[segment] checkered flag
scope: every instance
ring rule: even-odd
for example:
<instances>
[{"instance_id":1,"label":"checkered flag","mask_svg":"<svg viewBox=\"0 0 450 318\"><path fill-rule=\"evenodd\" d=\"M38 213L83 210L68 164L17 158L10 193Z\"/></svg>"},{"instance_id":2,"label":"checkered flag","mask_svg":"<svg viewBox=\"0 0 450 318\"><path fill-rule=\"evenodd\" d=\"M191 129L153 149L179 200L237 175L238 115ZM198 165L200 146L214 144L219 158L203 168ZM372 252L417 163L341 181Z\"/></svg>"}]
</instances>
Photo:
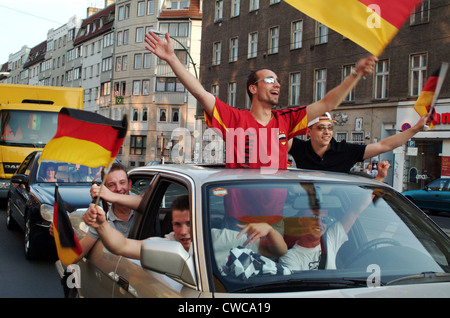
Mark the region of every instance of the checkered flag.
<instances>
[{"instance_id":1,"label":"checkered flag","mask_svg":"<svg viewBox=\"0 0 450 318\"><path fill-rule=\"evenodd\" d=\"M253 252L252 250L240 246L230 250L230 254L227 262L225 265L225 274L244 280L253 277L267 275L290 275L291 271L286 267L279 264L265 257Z\"/></svg>"}]
</instances>

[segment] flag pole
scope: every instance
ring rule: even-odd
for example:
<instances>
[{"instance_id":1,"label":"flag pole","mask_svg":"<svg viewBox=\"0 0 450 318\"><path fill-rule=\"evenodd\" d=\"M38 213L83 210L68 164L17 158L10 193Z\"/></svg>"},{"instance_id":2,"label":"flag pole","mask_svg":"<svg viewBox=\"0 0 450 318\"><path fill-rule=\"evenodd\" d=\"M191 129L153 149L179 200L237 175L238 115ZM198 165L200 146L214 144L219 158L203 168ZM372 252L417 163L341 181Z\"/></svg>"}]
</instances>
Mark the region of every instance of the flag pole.
<instances>
[{"instance_id":1,"label":"flag pole","mask_svg":"<svg viewBox=\"0 0 450 318\"><path fill-rule=\"evenodd\" d=\"M109 169L110 171L114 159L112 157L108 165L108 167L102 170L102 182L101 182L99 191L98 196L94 198L95 204L96 205L98 205L100 199L101 193L101 191L104 185L106 180L106 176L109 172ZM107 170L107 173L104 171Z\"/></svg>"},{"instance_id":2,"label":"flag pole","mask_svg":"<svg viewBox=\"0 0 450 318\"><path fill-rule=\"evenodd\" d=\"M429 113L430 115L433 111L438 98L438 96L442 87L444 80L445 79L449 64L445 62L442 62L440 70L438 77L438 81L436 87L431 105L430 106Z\"/></svg>"}]
</instances>

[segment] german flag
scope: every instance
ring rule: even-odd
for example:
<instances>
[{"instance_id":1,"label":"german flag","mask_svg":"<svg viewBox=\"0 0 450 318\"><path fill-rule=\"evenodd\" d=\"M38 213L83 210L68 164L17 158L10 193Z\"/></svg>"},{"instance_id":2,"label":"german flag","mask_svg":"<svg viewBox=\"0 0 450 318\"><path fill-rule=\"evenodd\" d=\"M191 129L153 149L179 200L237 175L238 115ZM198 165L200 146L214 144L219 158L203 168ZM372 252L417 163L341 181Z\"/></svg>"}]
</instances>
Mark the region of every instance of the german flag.
<instances>
[{"instance_id":1,"label":"german flag","mask_svg":"<svg viewBox=\"0 0 450 318\"><path fill-rule=\"evenodd\" d=\"M64 265L68 266L74 262L82 252L82 249L72 227L71 223L68 216L66 212L65 206L61 197L58 190L58 186L56 184L55 189L55 200L52 227L53 225L54 238L57 250L58 257Z\"/></svg>"},{"instance_id":2,"label":"german flag","mask_svg":"<svg viewBox=\"0 0 450 318\"><path fill-rule=\"evenodd\" d=\"M420 118L431 111L432 115L432 120L429 126L430 129L433 129L435 124L434 115L435 115L434 106L435 101L438 95L447 71L448 65L447 63L442 63L441 67L436 70L428 79L419 96L414 106L415 111L419 114Z\"/></svg>"},{"instance_id":3,"label":"german flag","mask_svg":"<svg viewBox=\"0 0 450 318\"><path fill-rule=\"evenodd\" d=\"M57 130L55 136L47 143L42 152L41 159L55 160L59 161L85 165L91 167L108 166L118 153L126 135L127 129L127 121L125 116L122 121L116 121L92 112L84 111L76 109L62 108L58 116Z\"/></svg>"},{"instance_id":4,"label":"german flag","mask_svg":"<svg viewBox=\"0 0 450 318\"><path fill-rule=\"evenodd\" d=\"M346 37L350 39L376 56L380 56L384 49L390 42L415 8L423 0L313 0L284 0L295 8Z\"/></svg>"}]
</instances>

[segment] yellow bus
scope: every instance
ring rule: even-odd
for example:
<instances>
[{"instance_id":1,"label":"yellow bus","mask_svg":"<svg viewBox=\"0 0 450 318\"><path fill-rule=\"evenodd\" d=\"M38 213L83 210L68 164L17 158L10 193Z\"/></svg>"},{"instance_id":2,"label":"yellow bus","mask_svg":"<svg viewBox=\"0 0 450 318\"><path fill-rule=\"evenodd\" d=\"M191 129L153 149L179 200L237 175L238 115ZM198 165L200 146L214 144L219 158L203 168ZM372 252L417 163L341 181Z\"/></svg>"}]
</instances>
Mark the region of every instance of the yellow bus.
<instances>
[{"instance_id":1,"label":"yellow bus","mask_svg":"<svg viewBox=\"0 0 450 318\"><path fill-rule=\"evenodd\" d=\"M0 84L0 118L1 122L0 131L0 199L6 198L9 187L10 179L18 167L27 155L38 148L43 148L46 144L56 134L58 112L63 107L83 109L83 88L56 87L12 84Z\"/></svg>"}]
</instances>

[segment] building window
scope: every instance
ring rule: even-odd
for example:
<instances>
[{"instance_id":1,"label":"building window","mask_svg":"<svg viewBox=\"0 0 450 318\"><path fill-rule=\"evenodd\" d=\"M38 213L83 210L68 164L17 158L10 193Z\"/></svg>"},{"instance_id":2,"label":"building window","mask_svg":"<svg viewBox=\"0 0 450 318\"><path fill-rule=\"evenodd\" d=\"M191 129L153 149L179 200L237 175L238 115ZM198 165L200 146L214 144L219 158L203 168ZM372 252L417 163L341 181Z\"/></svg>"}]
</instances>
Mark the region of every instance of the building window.
<instances>
[{"instance_id":1,"label":"building window","mask_svg":"<svg viewBox=\"0 0 450 318\"><path fill-rule=\"evenodd\" d=\"M103 96L110 95L111 93L111 82L103 82L105 83L101 83L101 93L100 91L101 96Z\"/></svg>"},{"instance_id":2,"label":"building window","mask_svg":"<svg viewBox=\"0 0 450 318\"><path fill-rule=\"evenodd\" d=\"M410 96L418 96L422 89L426 80L427 64L427 54L419 54L415 55L412 55L410 59Z\"/></svg>"},{"instance_id":3,"label":"building window","mask_svg":"<svg viewBox=\"0 0 450 318\"><path fill-rule=\"evenodd\" d=\"M175 77L159 77L157 78L156 79L156 91L161 92L183 92L186 90L185 89L182 83Z\"/></svg>"},{"instance_id":4,"label":"building window","mask_svg":"<svg viewBox=\"0 0 450 318\"><path fill-rule=\"evenodd\" d=\"M142 116L141 121L143 122L147 122L148 118L148 112L147 108L143 108L142 112Z\"/></svg>"},{"instance_id":5,"label":"building window","mask_svg":"<svg viewBox=\"0 0 450 318\"><path fill-rule=\"evenodd\" d=\"M337 132L336 135L336 141L340 142L339 141L347 140L347 133L345 132Z\"/></svg>"},{"instance_id":6,"label":"building window","mask_svg":"<svg viewBox=\"0 0 450 318\"><path fill-rule=\"evenodd\" d=\"M314 84L315 89L314 100L315 102L320 100L325 96L326 90L326 69L318 69L320 70L315 70L315 86Z\"/></svg>"},{"instance_id":7,"label":"building window","mask_svg":"<svg viewBox=\"0 0 450 318\"><path fill-rule=\"evenodd\" d=\"M140 80L137 80L133 81L133 95L136 96L140 95L141 87L141 82Z\"/></svg>"},{"instance_id":8,"label":"building window","mask_svg":"<svg viewBox=\"0 0 450 318\"><path fill-rule=\"evenodd\" d=\"M323 44L328 42L328 27L318 22L316 22L316 44Z\"/></svg>"},{"instance_id":9,"label":"building window","mask_svg":"<svg viewBox=\"0 0 450 318\"><path fill-rule=\"evenodd\" d=\"M239 16L240 12L240 0L232 0L231 5L231 17L235 17Z\"/></svg>"},{"instance_id":10,"label":"building window","mask_svg":"<svg viewBox=\"0 0 450 318\"><path fill-rule=\"evenodd\" d=\"M213 43L213 58L212 65L218 65L220 64L221 56L221 42L217 42Z\"/></svg>"},{"instance_id":11,"label":"building window","mask_svg":"<svg viewBox=\"0 0 450 318\"><path fill-rule=\"evenodd\" d=\"M141 69L142 65L142 54L135 54L134 59L134 69Z\"/></svg>"},{"instance_id":12,"label":"building window","mask_svg":"<svg viewBox=\"0 0 450 318\"><path fill-rule=\"evenodd\" d=\"M389 61L387 60L381 60L377 62L375 70L375 99L383 99L388 98L389 78Z\"/></svg>"},{"instance_id":13,"label":"building window","mask_svg":"<svg viewBox=\"0 0 450 318\"><path fill-rule=\"evenodd\" d=\"M257 55L258 34L257 32L253 32L249 34L248 41L248 59L253 58L255 58Z\"/></svg>"},{"instance_id":14,"label":"building window","mask_svg":"<svg viewBox=\"0 0 450 318\"><path fill-rule=\"evenodd\" d=\"M130 154L133 155L145 155L146 151L146 136L142 136L132 135L130 137Z\"/></svg>"},{"instance_id":15,"label":"building window","mask_svg":"<svg viewBox=\"0 0 450 318\"><path fill-rule=\"evenodd\" d=\"M154 1L151 1L149 0L147 4L147 15L154 15L154 11L155 5Z\"/></svg>"},{"instance_id":16,"label":"building window","mask_svg":"<svg viewBox=\"0 0 450 318\"><path fill-rule=\"evenodd\" d=\"M351 75L351 74L354 69L354 65L344 65L343 68L343 79ZM344 99L344 101L348 102L356 100L355 99L355 89L353 88L350 92Z\"/></svg>"},{"instance_id":17,"label":"building window","mask_svg":"<svg viewBox=\"0 0 450 318\"><path fill-rule=\"evenodd\" d=\"M145 9L146 5L145 1L139 1L137 5L137 16L140 17L145 15Z\"/></svg>"},{"instance_id":18,"label":"building window","mask_svg":"<svg viewBox=\"0 0 450 318\"><path fill-rule=\"evenodd\" d=\"M173 123L178 123L179 121L179 108L172 108L171 110L172 114L171 118Z\"/></svg>"},{"instance_id":19,"label":"building window","mask_svg":"<svg viewBox=\"0 0 450 318\"><path fill-rule=\"evenodd\" d=\"M150 80L143 80L142 83L142 95L149 95L150 93Z\"/></svg>"},{"instance_id":20,"label":"building window","mask_svg":"<svg viewBox=\"0 0 450 318\"><path fill-rule=\"evenodd\" d=\"M238 37L236 37L231 39L230 40L230 45L229 60L230 62L234 62L237 61L238 57Z\"/></svg>"},{"instance_id":21,"label":"building window","mask_svg":"<svg viewBox=\"0 0 450 318\"><path fill-rule=\"evenodd\" d=\"M234 82L230 83L229 84L228 100L228 104L231 106L236 107L236 83Z\"/></svg>"},{"instance_id":22,"label":"building window","mask_svg":"<svg viewBox=\"0 0 450 318\"><path fill-rule=\"evenodd\" d=\"M218 98L219 98L219 85L217 84L213 84L211 88L211 91L212 95Z\"/></svg>"},{"instance_id":23,"label":"building window","mask_svg":"<svg viewBox=\"0 0 450 318\"><path fill-rule=\"evenodd\" d=\"M113 68L112 67L113 62L112 57L109 57L102 60L102 72L109 71Z\"/></svg>"},{"instance_id":24,"label":"building window","mask_svg":"<svg viewBox=\"0 0 450 318\"><path fill-rule=\"evenodd\" d=\"M278 53L279 45L279 27L273 27L269 29L269 47L268 52L269 54L273 54Z\"/></svg>"},{"instance_id":25,"label":"building window","mask_svg":"<svg viewBox=\"0 0 450 318\"><path fill-rule=\"evenodd\" d=\"M362 132L352 132L351 135L352 135L352 139L351 142L354 143L361 144L365 144L364 139L364 133Z\"/></svg>"},{"instance_id":26,"label":"building window","mask_svg":"<svg viewBox=\"0 0 450 318\"><path fill-rule=\"evenodd\" d=\"M294 73L290 74L290 106L296 106L300 105L300 72L296 73Z\"/></svg>"},{"instance_id":27,"label":"building window","mask_svg":"<svg viewBox=\"0 0 450 318\"><path fill-rule=\"evenodd\" d=\"M163 23L160 23L160 29L159 31L164 34L168 32L170 36L177 37L188 37L189 35L189 23L183 22L178 23L174 22L166 23L167 22Z\"/></svg>"},{"instance_id":28,"label":"building window","mask_svg":"<svg viewBox=\"0 0 450 318\"><path fill-rule=\"evenodd\" d=\"M151 53L145 53L144 56L144 69L148 69L151 68Z\"/></svg>"},{"instance_id":29,"label":"building window","mask_svg":"<svg viewBox=\"0 0 450 318\"><path fill-rule=\"evenodd\" d=\"M300 21L296 21L292 22L291 29L291 49L297 49L302 47L302 40L303 26L303 22L301 19Z\"/></svg>"},{"instance_id":30,"label":"building window","mask_svg":"<svg viewBox=\"0 0 450 318\"><path fill-rule=\"evenodd\" d=\"M142 27L138 27L140 28L136 28L136 43L142 43L144 38L144 28Z\"/></svg>"},{"instance_id":31,"label":"building window","mask_svg":"<svg viewBox=\"0 0 450 318\"><path fill-rule=\"evenodd\" d=\"M250 6L249 11L251 11L249 12L254 11L259 9L259 0L250 0Z\"/></svg>"},{"instance_id":32,"label":"building window","mask_svg":"<svg viewBox=\"0 0 450 318\"><path fill-rule=\"evenodd\" d=\"M430 0L423 0L420 5L418 5L415 11L411 14L410 19L410 24L412 25L425 23L429 22L430 6Z\"/></svg>"},{"instance_id":33,"label":"building window","mask_svg":"<svg viewBox=\"0 0 450 318\"><path fill-rule=\"evenodd\" d=\"M158 121L161 122L166 122L167 120L167 109L165 108L159 108L159 116Z\"/></svg>"},{"instance_id":34,"label":"building window","mask_svg":"<svg viewBox=\"0 0 450 318\"><path fill-rule=\"evenodd\" d=\"M223 17L223 0L216 0L215 5L215 11L214 22L217 22L222 21Z\"/></svg>"}]
</instances>

